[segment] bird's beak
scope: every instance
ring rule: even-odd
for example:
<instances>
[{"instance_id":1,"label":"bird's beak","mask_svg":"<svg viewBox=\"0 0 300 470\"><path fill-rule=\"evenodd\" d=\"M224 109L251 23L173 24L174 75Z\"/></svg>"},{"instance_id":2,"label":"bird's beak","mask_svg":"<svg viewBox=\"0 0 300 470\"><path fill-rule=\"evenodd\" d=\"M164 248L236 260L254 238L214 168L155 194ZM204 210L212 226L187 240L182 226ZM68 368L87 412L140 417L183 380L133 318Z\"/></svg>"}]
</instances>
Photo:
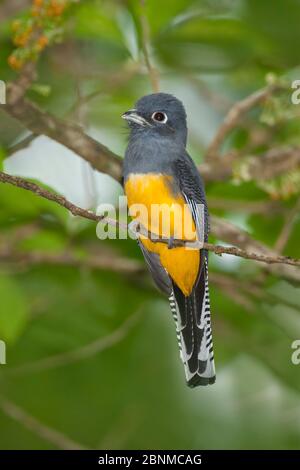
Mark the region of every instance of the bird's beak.
<instances>
[{"instance_id":1,"label":"bird's beak","mask_svg":"<svg viewBox=\"0 0 300 470\"><path fill-rule=\"evenodd\" d=\"M122 118L129 122L132 122L142 126L150 126L150 123L149 125L148 121L138 114L136 109L132 109L130 110L129 110L122 115Z\"/></svg>"}]
</instances>

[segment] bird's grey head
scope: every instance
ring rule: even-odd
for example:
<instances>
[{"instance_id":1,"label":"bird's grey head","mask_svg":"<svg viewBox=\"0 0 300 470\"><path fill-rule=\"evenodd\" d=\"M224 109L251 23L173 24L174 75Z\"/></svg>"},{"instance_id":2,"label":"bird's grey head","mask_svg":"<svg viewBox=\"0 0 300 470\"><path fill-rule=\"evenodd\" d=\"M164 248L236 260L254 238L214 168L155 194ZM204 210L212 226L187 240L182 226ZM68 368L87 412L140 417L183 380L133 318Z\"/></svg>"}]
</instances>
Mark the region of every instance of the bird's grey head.
<instances>
[{"instance_id":1,"label":"bird's grey head","mask_svg":"<svg viewBox=\"0 0 300 470\"><path fill-rule=\"evenodd\" d=\"M183 104L176 98L170 94L162 93L155 93L143 97L136 103L134 108L124 113L122 116L128 123L131 130L131 135L145 135L170 137L181 142L185 147L187 138L187 134L186 113Z\"/></svg>"}]
</instances>

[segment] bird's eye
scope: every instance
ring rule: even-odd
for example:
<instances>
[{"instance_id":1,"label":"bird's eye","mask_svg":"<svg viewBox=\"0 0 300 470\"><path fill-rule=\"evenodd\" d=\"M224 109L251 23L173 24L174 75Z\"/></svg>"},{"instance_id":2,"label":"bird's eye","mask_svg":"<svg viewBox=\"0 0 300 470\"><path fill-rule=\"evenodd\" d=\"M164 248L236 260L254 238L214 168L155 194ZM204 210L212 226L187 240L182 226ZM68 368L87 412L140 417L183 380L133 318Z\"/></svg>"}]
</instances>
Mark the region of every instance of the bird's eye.
<instances>
[{"instance_id":1,"label":"bird's eye","mask_svg":"<svg viewBox=\"0 0 300 470\"><path fill-rule=\"evenodd\" d=\"M166 123L168 118L166 114L162 112L156 112L152 114L152 119L155 121L162 123Z\"/></svg>"}]
</instances>

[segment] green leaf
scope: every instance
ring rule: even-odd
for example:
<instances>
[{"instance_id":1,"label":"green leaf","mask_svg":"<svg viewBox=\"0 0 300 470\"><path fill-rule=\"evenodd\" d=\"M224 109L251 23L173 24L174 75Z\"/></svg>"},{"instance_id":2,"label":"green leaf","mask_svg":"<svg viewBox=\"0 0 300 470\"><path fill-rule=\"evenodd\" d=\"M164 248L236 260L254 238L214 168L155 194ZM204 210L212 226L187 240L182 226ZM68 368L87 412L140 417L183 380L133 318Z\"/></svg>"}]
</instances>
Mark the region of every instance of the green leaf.
<instances>
[{"instance_id":1,"label":"green leaf","mask_svg":"<svg viewBox=\"0 0 300 470\"><path fill-rule=\"evenodd\" d=\"M216 70L229 69L235 66L239 66L250 60L253 56L256 39L244 23L238 19L232 18L207 18L199 16L175 24L172 24L155 39L155 43L158 52L163 60L169 64L177 68L184 67L191 69Z\"/></svg>"},{"instance_id":2,"label":"green leaf","mask_svg":"<svg viewBox=\"0 0 300 470\"><path fill-rule=\"evenodd\" d=\"M0 273L0 297L1 301L0 314L0 338L5 341L11 343L15 342L22 332L28 320L28 305L26 297L20 287L12 278Z\"/></svg>"},{"instance_id":3,"label":"green leaf","mask_svg":"<svg viewBox=\"0 0 300 470\"><path fill-rule=\"evenodd\" d=\"M65 209L54 203L38 196L31 192L6 184L0 183L0 223L5 224L9 221L16 220L30 220L40 215L46 215L57 219L63 221L66 219L68 213Z\"/></svg>"},{"instance_id":4,"label":"green leaf","mask_svg":"<svg viewBox=\"0 0 300 470\"><path fill-rule=\"evenodd\" d=\"M4 170L3 169L3 162L6 157L6 152L4 148L0 145L0 171Z\"/></svg>"},{"instance_id":5,"label":"green leaf","mask_svg":"<svg viewBox=\"0 0 300 470\"><path fill-rule=\"evenodd\" d=\"M43 84L39 84L37 83L32 85L31 85L30 89L35 92L44 97L48 97L50 95L51 91L51 86Z\"/></svg>"}]
</instances>

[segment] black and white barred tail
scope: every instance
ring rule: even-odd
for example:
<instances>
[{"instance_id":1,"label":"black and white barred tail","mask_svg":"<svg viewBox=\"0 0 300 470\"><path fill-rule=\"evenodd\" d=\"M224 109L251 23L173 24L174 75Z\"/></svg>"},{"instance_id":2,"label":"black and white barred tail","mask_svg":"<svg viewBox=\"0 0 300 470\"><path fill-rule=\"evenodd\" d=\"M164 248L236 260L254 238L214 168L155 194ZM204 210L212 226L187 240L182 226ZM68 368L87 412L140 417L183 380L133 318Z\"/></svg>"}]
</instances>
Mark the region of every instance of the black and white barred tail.
<instances>
[{"instance_id":1,"label":"black and white barred tail","mask_svg":"<svg viewBox=\"0 0 300 470\"><path fill-rule=\"evenodd\" d=\"M206 385L215 383L215 371L211 323L208 278L207 260L206 257L199 278L190 296L186 298L177 286L173 283L173 291L169 298L170 304L176 327L177 336L180 352L180 356L184 365L185 372L187 383L190 387L195 387L199 385Z\"/></svg>"}]
</instances>

